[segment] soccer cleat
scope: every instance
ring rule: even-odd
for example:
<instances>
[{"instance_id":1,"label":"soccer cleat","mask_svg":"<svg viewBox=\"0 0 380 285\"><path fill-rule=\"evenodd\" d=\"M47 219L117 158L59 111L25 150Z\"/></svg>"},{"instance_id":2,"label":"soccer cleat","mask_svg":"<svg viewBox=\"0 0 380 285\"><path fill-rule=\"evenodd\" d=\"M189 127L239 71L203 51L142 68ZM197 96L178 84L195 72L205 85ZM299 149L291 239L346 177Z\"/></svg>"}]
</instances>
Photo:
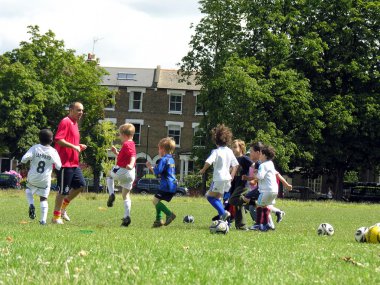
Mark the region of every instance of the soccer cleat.
<instances>
[{"instance_id":1,"label":"soccer cleat","mask_svg":"<svg viewBox=\"0 0 380 285\"><path fill-rule=\"evenodd\" d=\"M158 220L154 221L154 222L152 226L152 228L155 228L160 227L164 225L164 222L161 220Z\"/></svg>"},{"instance_id":2,"label":"soccer cleat","mask_svg":"<svg viewBox=\"0 0 380 285\"><path fill-rule=\"evenodd\" d=\"M173 222L176 217L177 216L173 213L171 213L171 215L166 218L166 221L164 225L167 226L172 222Z\"/></svg>"},{"instance_id":3,"label":"soccer cleat","mask_svg":"<svg viewBox=\"0 0 380 285\"><path fill-rule=\"evenodd\" d=\"M285 216L285 212L283 211L278 211L277 213L276 211L276 215L277 219L276 222L278 223L282 221L284 216Z\"/></svg>"},{"instance_id":4,"label":"soccer cleat","mask_svg":"<svg viewBox=\"0 0 380 285\"><path fill-rule=\"evenodd\" d=\"M45 226L47 225L47 222L45 221L40 221L40 223L39 221L40 225Z\"/></svg>"},{"instance_id":5,"label":"soccer cleat","mask_svg":"<svg viewBox=\"0 0 380 285\"><path fill-rule=\"evenodd\" d=\"M257 231L260 230L260 225L256 224L252 226L248 229L251 230Z\"/></svg>"},{"instance_id":6,"label":"soccer cleat","mask_svg":"<svg viewBox=\"0 0 380 285\"><path fill-rule=\"evenodd\" d=\"M225 221L231 216L230 212L226 211L225 212L221 217L221 220Z\"/></svg>"},{"instance_id":7,"label":"soccer cleat","mask_svg":"<svg viewBox=\"0 0 380 285\"><path fill-rule=\"evenodd\" d=\"M29 215L30 219L35 219L36 215L35 212L35 208L33 204L30 204L29 209Z\"/></svg>"},{"instance_id":8,"label":"soccer cleat","mask_svg":"<svg viewBox=\"0 0 380 285\"><path fill-rule=\"evenodd\" d=\"M53 216L52 221L52 223L55 224L64 224L63 220L61 219L63 218L54 218Z\"/></svg>"},{"instance_id":9,"label":"soccer cleat","mask_svg":"<svg viewBox=\"0 0 380 285\"><path fill-rule=\"evenodd\" d=\"M128 227L129 226L131 222L131 218L128 216L122 219L122 223L121 226L126 227Z\"/></svg>"},{"instance_id":10,"label":"soccer cleat","mask_svg":"<svg viewBox=\"0 0 380 285\"><path fill-rule=\"evenodd\" d=\"M221 216L217 215L213 217L212 220L212 221L216 221L220 219L220 217Z\"/></svg>"},{"instance_id":11,"label":"soccer cleat","mask_svg":"<svg viewBox=\"0 0 380 285\"><path fill-rule=\"evenodd\" d=\"M63 211L62 211L61 215L62 219L66 221L70 221L70 219L68 215L66 210L65 210Z\"/></svg>"},{"instance_id":12,"label":"soccer cleat","mask_svg":"<svg viewBox=\"0 0 380 285\"><path fill-rule=\"evenodd\" d=\"M236 226L236 228L237 230L248 231L248 227L246 225L242 225L240 226Z\"/></svg>"},{"instance_id":13,"label":"soccer cleat","mask_svg":"<svg viewBox=\"0 0 380 285\"><path fill-rule=\"evenodd\" d=\"M115 195L113 192L111 195L110 194L107 202L107 206L109 207L113 207L113 204L115 200Z\"/></svg>"}]
</instances>

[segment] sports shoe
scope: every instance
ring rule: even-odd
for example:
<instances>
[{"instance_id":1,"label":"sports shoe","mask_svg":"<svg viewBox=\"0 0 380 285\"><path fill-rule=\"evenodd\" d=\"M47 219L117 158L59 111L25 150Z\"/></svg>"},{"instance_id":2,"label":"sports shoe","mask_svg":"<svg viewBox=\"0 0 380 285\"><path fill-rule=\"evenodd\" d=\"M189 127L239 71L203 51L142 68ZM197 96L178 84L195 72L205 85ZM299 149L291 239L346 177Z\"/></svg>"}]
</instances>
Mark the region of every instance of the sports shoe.
<instances>
[{"instance_id":1,"label":"sports shoe","mask_svg":"<svg viewBox=\"0 0 380 285\"><path fill-rule=\"evenodd\" d=\"M221 217L221 220L225 221L231 216L230 212L226 211L225 212Z\"/></svg>"},{"instance_id":2,"label":"sports shoe","mask_svg":"<svg viewBox=\"0 0 380 285\"><path fill-rule=\"evenodd\" d=\"M167 216L166 220L164 225L167 226L176 218L176 215L172 212L170 216Z\"/></svg>"},{"instance_id":3,"label":"sports shoe","mask_svg":"<svg viewBox=\"0 0 380 285\"><path fill-rule=\"evenodd\" d=\"M257 231L260 230L260 225L256 224L252 226L248 229L251 230Z\"/></svg>"},{"instance_id":4,"label":"sports shoe","mask_svg":"<svg viewBox=\"0 0 380 285\"><path fill-rule=\"evenodd\" d=\"M52 219L52 223L55 224L64 224L63 220L61 219L63 218L57 218L57 219L53 217Z\"/></svg>"},{"instance_id":5,"label":"sports shoe","mask_svg":"<svg viewBox=\"0 0 380 285\"><path fill-rule=\"evenodd\" d=\"M39 221L40 225L45 226L47 225L47 222L45 221L40 221L40 223Z\"/></svg>"},{"instance_id":6,"label":"sports shoe","mask_svg":"<svg viewBox=\"0 0 380 285\"><path fill-rule=\"evenodd\" d=\"M121 226L126 227L128 227L131 222L131 218L128 216L122 219L122 223Z\"/></svg>"},{"instance_id":7,"label":"sports shoe","mask_svg":"<svg viewBox=\"0 0 380 285\"><path fill-rule=\"evenodd\" d=\"M276 222L278 223L282 221L284 216L285 216L285 212L283 211L278 211L277 213L276 211L276 215L277 219Z\"/></svg>"},{"instance_id":8,"label":"sports shoe","mask_svg":"<svg viewBox=\"0 0 380 285\"><path fill-rule=\"evenodd\" d=\"M110 194L107 202L107 206L109 207L113 207L113 204L115 200L115 195L113 192L111 195Z\"/></svg>"},{"instance_id":9,"label":"sports shoe","mask_svg":"<svg viewBox=\"0 0 380 285\"><path fill-rule=\"evenodd\" d=\"M271 230L274 228L270 228L272 227L268 224L262 225L264 224L260 224L259 230L263 232L265 232L269 230Z\"/></svg>"},{"instance_id":10,"label":"sports shoe","mask_svg":"<svg viewBox=\"0 0 380 285\"><path fill-rule=\"evenodd\" d=\"M152 226L152 228L155 228L160 227L164 225L164 222L161 220L158 220L154 221L154 222Z\"/></svg>"},{"instance_id":11,"label":"sports shoe","mask_svg":"<svg viewBox=\"0 0 380 285\"><path fill-rule=\"evenodd\" d=\"M66 210L65 210L61 212L61 215L62 219L67 220L65 221L70 221L70 219L68 215Z\"/></svg>"},{"instance_id":12,"label":"sports shoe","mask_svg":"<svg viewBox=\"0 0 380 285\"><path fill-rule=\"evenodd\" d=\"M29 209L29 215L30 219L35 219L36 215L35 212L35 208L33 204L30 204Z\"/></svg>"},{"instance_id":13,"label":"sports shoe","mask_svg":"<svg viewBox=\"0 0 380 285\"><path fill-rule=\"evenodd\" d=\"M248 231L248 227L246 225L242 225L240 226L236 226L236 228L237 230Z\"/></svg>"},{"instance_id":14,"label":"sports shoe","mask_svg":"<svg viewBox=\"0 0 380 285\"><path fill-rule=\"evenodd\" d=\"M217 215L213 217L212 220L212 221L216 221L220 219L220 217L221 216Z\"/></svg>"}]
</instances>

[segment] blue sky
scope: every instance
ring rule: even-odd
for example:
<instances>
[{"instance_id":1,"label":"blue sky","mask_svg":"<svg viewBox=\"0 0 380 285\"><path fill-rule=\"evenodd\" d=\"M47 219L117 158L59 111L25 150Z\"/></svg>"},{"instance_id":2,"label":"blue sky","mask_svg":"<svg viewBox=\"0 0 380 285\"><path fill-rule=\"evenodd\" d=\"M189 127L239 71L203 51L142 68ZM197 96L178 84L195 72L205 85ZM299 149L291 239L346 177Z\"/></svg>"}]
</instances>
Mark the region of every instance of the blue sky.
<instances>
[{"instance_id":1,"label":"blue sky","mask_svg":"<svg viewBox=\"0 0 380 285\"><path fill-rule=\"evenodd\" d=\"M28 40L27 25L39 25L41 34L51 30L56 34L56 38L65 41L65 48L77 50L77 54L86 54L94 49L94 53L99 57L102 66L134 67L153 68L160 64L162 68L176 68L176 63L180 62L182 57L186 55L191 36L195 32L190 27L191 23L197 24L202 16L199 10L198 0L44 0L0 0L0 54L18 47L20 42Z\"/></svg>"}]
</instances>

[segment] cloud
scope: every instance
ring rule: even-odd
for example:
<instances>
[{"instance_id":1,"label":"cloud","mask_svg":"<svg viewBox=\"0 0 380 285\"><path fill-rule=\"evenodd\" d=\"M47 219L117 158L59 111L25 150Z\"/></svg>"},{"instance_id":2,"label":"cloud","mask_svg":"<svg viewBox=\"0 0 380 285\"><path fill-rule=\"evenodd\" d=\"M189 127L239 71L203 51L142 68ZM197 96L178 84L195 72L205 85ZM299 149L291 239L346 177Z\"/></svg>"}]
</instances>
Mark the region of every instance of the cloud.
<instances>
[{"instance_id":1,"label":"cloud","mask_svg":"<svg viewBox=\"0 0 380 285\"><path fill-rule=\"evenodd\" d=\"M187 53L188 45L193 31L189 28L191 23L197 23L201 17L198 7L197 0L183 0L179 1L169 0L158 1L154 0L107 0L80 0L57 0L53 1L45 0L0 0L0 26L5 28L0 29L0 54L18 47L21 41L28 40L27 25L39 25L41 34L51 30L56 34L56 38L64 40L66 48L76 50L78 54L85 54L94 50L96 54L101 60L101 65L108 66L143 67L154 67L159 64L165 68L175 68L175 64Z\"/></svg>"}]
</instances>

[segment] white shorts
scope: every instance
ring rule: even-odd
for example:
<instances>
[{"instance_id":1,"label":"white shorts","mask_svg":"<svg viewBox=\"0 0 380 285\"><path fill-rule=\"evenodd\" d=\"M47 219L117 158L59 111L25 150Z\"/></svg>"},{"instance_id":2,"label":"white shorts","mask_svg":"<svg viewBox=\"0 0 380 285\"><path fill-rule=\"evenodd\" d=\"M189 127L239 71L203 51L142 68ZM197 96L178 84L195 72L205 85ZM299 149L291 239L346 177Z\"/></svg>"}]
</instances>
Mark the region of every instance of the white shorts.
<instances>
[{"instance_id":1,"label":"white shorts","mask_svg":"<svg viewBox=\"0 0 380 285\"><path fill-rule=\"evenodd\" d=\"M111 171L110 174L111 177L119 182L122 187L127 189L130 190L131 190L133 185L133 181L135 180L135 168L134 168L131 170L125 169L127 168L123 168L116 166L114 166Z\"/></svg>"},{"instance_id":2,"label":"white shorts","mask_svg":"<svg viewBox=\"0 0 380 285\"><path fill-rule=\"evenodd\" d=\"M276 192L261 192L257 201L257 205L260 206L265 206L274 205L275 203L275 198L277 197L278 193Z\"/></svg>"},{"instance_id":3,"label":"white shorts","mask_svg":"<svg viewBox=\"0 0 380 285\"><path fill-rule=\"evenodd\" d=\"M31 185L28 183L27 182L26 187L27 189L31 190L31 191L33 195L35 194L41 197L48 198L48 196L50 192L50 184L48 188L41 188Z\"/></svg>"},{"instance_id":4,"label":"white shorts","mask_svg":"<svg viewBox=\"0 0 380 285\"><path fill-rule=\"evenodd\" d=\"M214 192L219 193L223 195L226 191L227 193L231 187L231 182L230 180L227 180L223 181L214 181L212 182L209 190L207 191L210 192Z\"/></svg>"}]
</instances>

